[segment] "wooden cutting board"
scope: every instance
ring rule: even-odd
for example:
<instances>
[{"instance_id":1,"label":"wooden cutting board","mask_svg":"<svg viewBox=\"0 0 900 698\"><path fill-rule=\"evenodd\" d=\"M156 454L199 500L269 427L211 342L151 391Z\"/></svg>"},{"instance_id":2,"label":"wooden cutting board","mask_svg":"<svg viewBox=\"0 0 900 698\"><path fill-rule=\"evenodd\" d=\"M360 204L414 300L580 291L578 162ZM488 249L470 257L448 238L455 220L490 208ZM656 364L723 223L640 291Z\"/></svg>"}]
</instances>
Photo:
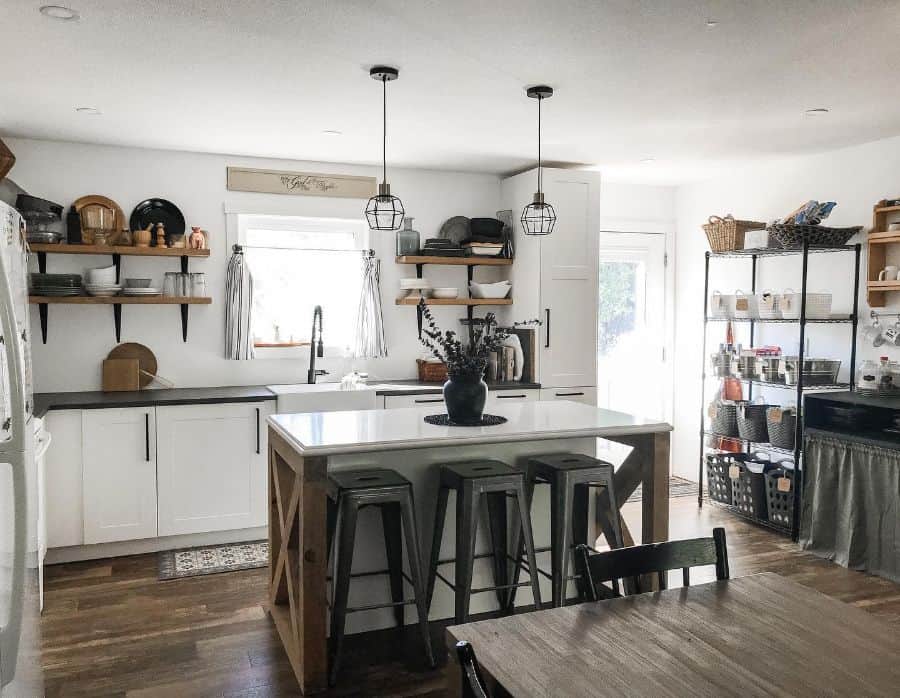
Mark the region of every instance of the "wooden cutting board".
<instances>
[{"instance_id":1,"label":"wooden cutting board","mask_svg":"<svg viewBox=\"0 0 900 698\"><path fill-rule=\"evenodd\" d=\"M141 389L140 363L138 359L105 359L102 365L102 388L103 392L135 391Z\"/></svg>"},{"instance_id":2,"label":"wooden cutting board","mask_svg":"<svg viewBox=\"0 0 900 698\"><path fill-rule=\"evenodd\" d=\"M157 373L158 367L157 359L151 350L144 345L137 343L123 343L114 348L109 354L107 359L136 359L139 363L139 388L146 388L153 380Z\"/></svg>"}]
</instances>

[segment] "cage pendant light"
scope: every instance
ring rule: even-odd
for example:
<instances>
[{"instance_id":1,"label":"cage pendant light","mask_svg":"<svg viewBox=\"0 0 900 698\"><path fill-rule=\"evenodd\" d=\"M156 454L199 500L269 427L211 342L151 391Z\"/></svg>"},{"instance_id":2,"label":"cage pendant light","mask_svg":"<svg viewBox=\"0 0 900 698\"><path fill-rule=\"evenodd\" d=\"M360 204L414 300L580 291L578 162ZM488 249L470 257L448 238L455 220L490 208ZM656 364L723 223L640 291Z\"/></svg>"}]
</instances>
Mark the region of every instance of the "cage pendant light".
<instances>
[{"instance_id":1,"label":"cage pendant light","mask_svg":"<svg viewBox=\"0 0 900 698\"><path fill-rule=\"evenodd\" d=\"M545 201L542 189L541 138L541 104L543 100L553 95L553 90L550 86L540 85L526 89L527 97L537 99L538 103L538 164L537 171L538 185L532 203L526 205L522 212L521 221L524 232L528 235L548 235L553 231L557 218L553 206Z\"/></svg>"},{"instance_id":2,"label":"cage pendant light","mask_svg":"<svg viewBox=\"0 0 900 698\"><path fill-rule=\"evenodd\" d=\"M370 77L383 83L383 178L378 188L378 194L369 199L365 212L369 227L374 230L395 231L400 229L405 212L401 199L391 194L390 185L387 181L386 172L386 82L398 79L398 69L385 66L375 66L370 71Z\"/></svg>"}]
</instances>

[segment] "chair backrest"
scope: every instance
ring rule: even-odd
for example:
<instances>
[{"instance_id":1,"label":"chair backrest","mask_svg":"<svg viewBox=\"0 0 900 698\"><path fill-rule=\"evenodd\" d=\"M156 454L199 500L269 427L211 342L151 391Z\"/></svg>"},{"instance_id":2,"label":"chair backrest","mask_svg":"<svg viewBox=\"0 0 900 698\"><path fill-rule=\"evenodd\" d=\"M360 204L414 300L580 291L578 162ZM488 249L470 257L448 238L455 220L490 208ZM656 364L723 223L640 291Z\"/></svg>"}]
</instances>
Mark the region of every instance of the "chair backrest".
<instances>
[{"instance_id":1,"label":"chair backrest","mask_svg":"<svg viewBox=\"0 0 900 698\"><path fill-rule=\"evenodd\" d=\"M491 698L476 658L474 650L470 643L465 641L458 641L456 645L456 651L461 670L461 697L466 698Z\"/></svg>"},{"instance_id":2,"label":"chair backrest","mask_svg":"<svg viewBox=\"0 0 900 698\"><path fill-rule=\"evenodd\" d=\"M576 559L585 582L583 586L589 599L596 600L622 595L618 581L623 580L626 593L640 593L642 585L641 576L655 574L660 589L666 589L667 571L682 569L684 586L690 586L690 567L715 565L717 580L729 579L729 570L725 532L724 528L714 528L712 537L663 542L610 550L602 552L594 552L584 545L578 546ZM612 588L605 586L604 582L612 582Z\"/></svg>"}]
</instances>

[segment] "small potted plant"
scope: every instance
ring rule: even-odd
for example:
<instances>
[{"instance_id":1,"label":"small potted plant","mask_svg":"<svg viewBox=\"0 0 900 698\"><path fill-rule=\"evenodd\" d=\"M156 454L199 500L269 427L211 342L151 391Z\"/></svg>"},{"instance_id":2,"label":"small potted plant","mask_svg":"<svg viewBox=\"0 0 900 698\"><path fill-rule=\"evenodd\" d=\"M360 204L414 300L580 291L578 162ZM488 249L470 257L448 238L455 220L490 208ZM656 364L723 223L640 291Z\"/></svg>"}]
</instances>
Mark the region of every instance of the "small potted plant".
<instances>
[{"instance_id":1,"label":"small potted plant","mask_svg":"<svg viewBox=\"0 0 900 698\"><path fill-rule=\"evenodd\" d=\"M488 390L483 378L491 353L500 350L510 333L506 328L498 328L494 313L488 313L483 322L476 327L470 327L468 343L461 340L454 331L442 331L437 325L429 308L423 300L419 305L424 321L420 340L432 354L446 364L448 379L443 387L443 396L450 421L457 425L477 425L481 423ZM514 323L513 327L535 324L541 324L538 320Z\"/></svg>"}]
</instances>

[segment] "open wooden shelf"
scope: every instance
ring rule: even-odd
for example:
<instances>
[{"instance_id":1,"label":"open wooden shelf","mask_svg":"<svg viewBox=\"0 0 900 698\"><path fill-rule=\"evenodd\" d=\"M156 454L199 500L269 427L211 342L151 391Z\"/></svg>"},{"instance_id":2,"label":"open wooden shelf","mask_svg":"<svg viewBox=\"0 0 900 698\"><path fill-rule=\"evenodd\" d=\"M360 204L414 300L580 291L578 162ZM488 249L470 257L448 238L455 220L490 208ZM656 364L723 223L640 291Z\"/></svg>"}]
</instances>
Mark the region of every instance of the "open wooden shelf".
<instances>
[{"instance_id":1,"label":"open wooden shelf","mask_svg":"<svg viewBox=\"0 0 900 698\"><path fill-rule=\"evenodd\" d=\"M873 208L873 221L872 230L867 237L867 258L867 302L870 307L875 308L884 307L887 303L887 294L900 291L900 281L894 280L878 281L878 274L886 266L888 258L888 244L900 244L900 231L892 231L888 230L890 223L900 220L900 205L886 206L887 200L881 200Z\"/></svg>"},{"instance_id":2,"label":"open wooden shelf","mask_svg":"<svg viewBox=\"0 0 900 698\"><path fill-rule=\"evenodd\" d=\"M63 244L32 243L28 246L33 253L68 254L111 255L157 257L210 257L209 249L146 247L107 245Z\"/></svg>"},{"instance_id":3,"label":"open wooden shelf","mask_svg":"<svg viewBox=\"0 0 900 698\"><path fill-rule=\"evenodd\" d=\"M113 308L114 326L116 341L121 341L121 327L122 305L161 305L169 306L176 305L180 307L182 334L183 341L187 342L188 318L188 310L190 305L208 305L212 303L212 297L130 296L113 296L109 297L91 296L48 296L30 295L28 303L38 305L42 342L46 345L48 330L50 305L88 305L109 306Z\"/></svg>"},{"instance_id":4,"label":"open wooden shelf","mask_svg":"<svg viewBox=\"0 0 900 698\"><path fill-rule=\"evenodd\" d=\"M451 299L426 298L425 301L426 305L459 306L489 306L510 305L514 302L511 298L493 299L459 298ZM412 298L406 297L396 299L396 305L414 306L418 306L420 299L417 297Z\"/></svg>"},{"instance_id":5,"label":"open wooden shelf","mask_svg":"<svg viewBox=\"0 0 900 698\"><path fill-rule=\"evenodd\" d=\"M453 257L437 256L408 256L396 256L395 261L399 264L413 264L418 265L427 264L457 266L509 266L513 264L513 259L490 256Z\"/></svg>"},{"instance_id":6,"label":"open wooden shelf","mask_svg":"<svg viewBox=\"0 0 900 698\"><path fill-rule=\"evenodd\" d=\"M212 304L212 297L178 297L156 296L37 296L31 295L28 303L35 304L67 304L90 305L189 305L193 304L202 305Z\"/></svg>"}]
</instances>

